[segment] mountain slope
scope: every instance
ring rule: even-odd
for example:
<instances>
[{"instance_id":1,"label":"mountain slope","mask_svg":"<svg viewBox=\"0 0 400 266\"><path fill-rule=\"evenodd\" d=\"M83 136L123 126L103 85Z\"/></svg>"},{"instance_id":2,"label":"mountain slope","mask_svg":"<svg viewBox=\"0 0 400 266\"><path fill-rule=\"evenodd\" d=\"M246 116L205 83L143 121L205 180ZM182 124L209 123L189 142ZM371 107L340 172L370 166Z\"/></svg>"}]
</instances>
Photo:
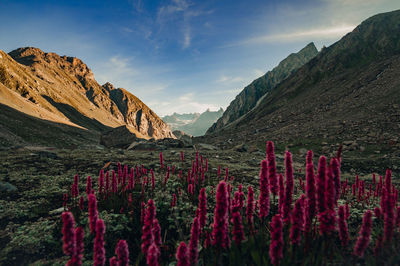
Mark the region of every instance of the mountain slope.
<instances>
[{"instance_id":1,"label":"mountain slope","mask_svg":"<svg viewBox=\"0 0 400 266\"><path fill-rule=\"evenodd\" d=\"M223 129L218 136L214 134L207 139L216 142L231 138L236 142L262 142L266 139L281 140L294 140L298 139L337 142L348 140L362 142L370 144L376 143L385 144L382 148L389 147L400 149L400 145L398 136L400 129L400 10L382 14L369 18L340 40L329 47L322 50L317 56L280 84L260 102L260 104L240 120Z\"/></svg>"},{"instance_id":2,"label":"mountain slope","mask_svg":"<svg viewBox=\"0 0 400 266\"><path fill-rule=\"evenodd\" d=\"M193 136L199 136L204 135L209 127L214 123L221 117L223 113L223 109L221 108L217 111L213 111L207 110L204 112L196 119L191 123L183 126L181 129L184 132Z\"/></svg>"},{"instance_id":3,"label":"mountain slope","mask_svg":"<svg viewBox=\"0 0 400 266\"><path fill-rule=\"evenodd\" d=\"M207 134L218 131L222 128L238 119L244 115L257 105L257 103L263 96L274 88L278 84L289 76L311 59L316 56L318 52L314 44L315 43L310 43L298 52L291 54L279 63L273 70L268 72L261 77L255 80L249 85L242 90L230 104L227 108L222 117L207 130Z\"/></svg>"},{"instance_id":4,"label":"mountain slope","mask_svg":"<svg viewBox=\"0 0 400 266\"><path fill-rule=\"evenodd\" d=\"M182 131L190 135L195 136L200 136L204 135L209 127L214 123L221 117L223 113L223 109L221 108L217 111L213 111L207 110L201 114L197 113L187 114L180 114L174 113L174 114L163 117L163 121L164 121L174 130Z\"/></svg>"},{"instance_id":5,"label":"mountain slope","mask_svg":"<svg viewBox=\"0 0 400 266\"><path fill-rule=\"evenodd\" d=\"M152 137L156 138L173 137L172 133L166 124L149 108L135 96L123 89L115 88L109 83L102 86L97 83L91 70L79 59L72 57L60 56L54 53L46 53L37 48L28 47L17 49L7 54L0 50L0 91L1 97L0 102L34 117L87 129L97 132L101 132L111 127L125 125L134 133L141 137L148 138Z\"/></svg>"}]
</instances>

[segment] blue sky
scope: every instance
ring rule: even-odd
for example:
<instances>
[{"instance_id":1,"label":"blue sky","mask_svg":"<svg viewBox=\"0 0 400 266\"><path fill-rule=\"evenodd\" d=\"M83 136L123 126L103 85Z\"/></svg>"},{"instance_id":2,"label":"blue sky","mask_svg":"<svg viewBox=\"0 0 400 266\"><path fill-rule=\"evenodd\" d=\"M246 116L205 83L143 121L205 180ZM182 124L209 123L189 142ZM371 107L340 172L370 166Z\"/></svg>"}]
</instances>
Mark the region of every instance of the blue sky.
<instances>
[{"instance_id":1,"label":"blue sky","mask_svg":"<svg viewBox=\"0 0 400 266\"><path fill-rule=\"evenodd\" d=\"M297 51L313 40L318 49L330 45L371 15L400 8L400 1L396 0L250 0L246 1L224 0L167 0L85 1L68 0L16 1L0 0L0 49L8 52L19 47L30 46L38 47L44 51L79 57L91 68L98 82L102 84L109 81L116 86L125 88L137 96L161 116L175 112L199 112L209 109L226 108L243 87L272 68L290 53Z\"/></svg>"}]
</instances>

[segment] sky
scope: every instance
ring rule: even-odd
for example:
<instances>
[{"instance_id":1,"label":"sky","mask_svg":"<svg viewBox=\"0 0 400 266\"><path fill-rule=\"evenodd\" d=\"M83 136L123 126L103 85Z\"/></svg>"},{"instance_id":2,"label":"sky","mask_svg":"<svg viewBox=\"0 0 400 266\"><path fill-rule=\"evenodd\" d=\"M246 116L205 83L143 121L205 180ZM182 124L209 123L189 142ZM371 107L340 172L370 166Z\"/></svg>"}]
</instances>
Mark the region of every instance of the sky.
<instances>
[{"instance_id":1,"label":"sky","mask_svg":"<svg viewBox=\"0 0 400 266\"><path fill-rule=\"evenodd\" d=\"M103 0L34 0L20 1L0 0L0 49L9 52L19 47L32 46L42 50L80 58L91 68L97 81L102 84L108 81L118 87L123 87L138 97L160 116L174 113L202 112L207 109L216 110L221 107L225 109L240 91L253 80L263 75L291 53L298 51L310 42L314 42L318 48L330 45L352 30L362 21L375 14L400 9L400 0L196 0Z\"/></svg>"}]
</instances>

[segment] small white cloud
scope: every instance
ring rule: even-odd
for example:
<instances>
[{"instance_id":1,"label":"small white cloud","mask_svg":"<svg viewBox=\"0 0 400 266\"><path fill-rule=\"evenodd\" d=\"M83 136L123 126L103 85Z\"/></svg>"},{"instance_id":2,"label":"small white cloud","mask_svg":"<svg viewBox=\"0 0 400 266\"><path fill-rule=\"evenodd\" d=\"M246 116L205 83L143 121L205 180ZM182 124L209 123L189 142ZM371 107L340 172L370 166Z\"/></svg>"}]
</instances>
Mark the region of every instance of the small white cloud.
<instances>
[{"instance_id":1,"label":"small white cloud","mask_svg":"<svg viewBox=\"0 0 400 266\"><path fill-rule=\"evenodd\" d=\"M184 33L183 48L184 49L188 48L190 46L191 42L191 32L190 27L185 27Z\"/></svg>"},{"instance_id":2,"label":"small white cloud","mask_svg":"<svg viewBox=\"0 0 400 266\"><path fill-rule=\"evenodd\" d=\"M254 69L253 72L255 77L260 77L264 75L265 73L266 72L260 69Z\"/></svg>"},{"instance_id":3,"label":"small white cloud","mask_svg":"<svg viewBox=\"0 0 400 266\"><path fill-rule=\"evenodd\" d=\"M235 77L223 75L222 75L215 81L218 83L240 83L244 81L244 78L240 77Z\"/></svg>"}]
</instances>

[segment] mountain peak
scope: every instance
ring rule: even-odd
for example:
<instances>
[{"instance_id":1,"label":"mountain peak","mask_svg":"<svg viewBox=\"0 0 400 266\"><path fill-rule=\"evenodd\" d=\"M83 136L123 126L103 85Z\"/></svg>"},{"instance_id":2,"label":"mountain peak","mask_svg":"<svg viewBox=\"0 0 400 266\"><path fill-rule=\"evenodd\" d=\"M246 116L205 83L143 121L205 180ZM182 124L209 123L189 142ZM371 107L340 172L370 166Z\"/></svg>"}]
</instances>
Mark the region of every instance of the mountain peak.
<instances>
[{"instance_id":1,"label":"mountain peak","mask_svg":"<svg viewBox=\"0 0 400 266\"><path fill-rule=\"evenodd\" d=\"M111 82L107 82L101 86L104 88L109 92L116 89L113 84L109 83Z\"/></svg>"}]
</instances>

